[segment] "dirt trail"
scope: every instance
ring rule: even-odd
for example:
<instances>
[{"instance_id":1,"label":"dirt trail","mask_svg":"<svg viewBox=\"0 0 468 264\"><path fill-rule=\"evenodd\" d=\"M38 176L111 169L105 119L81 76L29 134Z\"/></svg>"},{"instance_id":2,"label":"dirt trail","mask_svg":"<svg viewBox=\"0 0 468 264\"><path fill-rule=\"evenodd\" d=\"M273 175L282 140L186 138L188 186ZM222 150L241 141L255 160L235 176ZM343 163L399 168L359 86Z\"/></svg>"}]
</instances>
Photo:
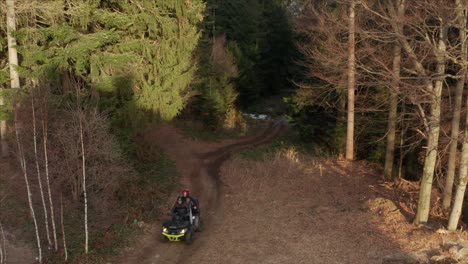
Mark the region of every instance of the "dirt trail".
<instances>
[{"instance_id":1,"label":"dirt trail","mask_svg":"<svg viewBox=\"0 0 468 264\"><path fill-rule=\"evenodd\" d=\"M300 154L293 149L284 149L261 161L243 158L232 154L248 146L255 146L270 142L288 128L286 122L280 121L272 124L257 136L218 143L197 142L186 138L170 125L148 130L145 140L161 147L174 160L181 175L181 186L190 188L192 194L199 198L205 225L204 231L195 235L193 244L160 242L161 223L157 222L148 227L145 234L136 245L114 261L107 263L144 264L173 263L226 263L230 264L259 263L281 264L286 263L323 264L426 263L412 261L413 253L428 252L433 255L443 243L460 239L468 240L468 233L444 234L412 226L397 208L399 204L399 193L379 180L379 175L364 162L348 162L332 159L322 159ZM169 211L179 190L168 199L164 210ZM390 262L383 261L390 256ZM391 259L398 256L396 262Z\"/></svg>"},{"instance_id":2,"label":"dirt trail","mask_svg":"<svg viewBox=\"0 0 468 264\"><path fill-rule=\"evenodd\" d=\"M116 263L132 263L145 264L168 263L187 263L187 257L192 255L206 244L206 234L217 232L219 225L222 221L222 196L223 190L219 175L222 164L229 158L232 153L248 146L252 146L268 143L277 137L287 129L287 122L279 120L272 123L259 135L242 139L232 140L227 140L223 142L210 144L192 141L184 137L171 126L163 126L149 131L145 136L146 142L153 142L163 149L176 163L181 175L180 184L190 189L191 193L199 199L205 228L203 232L195 234L194 243L188 246L183 243L168 243L160 242L161 223L157 222L146 229L146 233L134 247L127 249L127 253L123 254ZM169 211L178 193L174 193L167 202L165 210Z\"/></svg>"}]
</instances>

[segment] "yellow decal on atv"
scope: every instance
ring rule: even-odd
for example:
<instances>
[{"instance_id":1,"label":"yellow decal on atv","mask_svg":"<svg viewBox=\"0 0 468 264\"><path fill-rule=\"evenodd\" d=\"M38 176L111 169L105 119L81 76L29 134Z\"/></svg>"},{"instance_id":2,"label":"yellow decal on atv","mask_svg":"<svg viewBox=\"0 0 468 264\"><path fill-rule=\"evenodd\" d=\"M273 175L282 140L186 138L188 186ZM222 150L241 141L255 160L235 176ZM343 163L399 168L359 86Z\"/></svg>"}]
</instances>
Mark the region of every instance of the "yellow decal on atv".
<instances>
[{"instance_id":1,"label":"yellow decal on atv","mask_svg":"<svg viewBox=\"0 0 468 264\"><path fill-rule=\"evenodd\" d=\"M180 241L180 237L181 239L185 234L174 235L163 232L162 234L170 241Z\"/></svg>"}]
</instances>

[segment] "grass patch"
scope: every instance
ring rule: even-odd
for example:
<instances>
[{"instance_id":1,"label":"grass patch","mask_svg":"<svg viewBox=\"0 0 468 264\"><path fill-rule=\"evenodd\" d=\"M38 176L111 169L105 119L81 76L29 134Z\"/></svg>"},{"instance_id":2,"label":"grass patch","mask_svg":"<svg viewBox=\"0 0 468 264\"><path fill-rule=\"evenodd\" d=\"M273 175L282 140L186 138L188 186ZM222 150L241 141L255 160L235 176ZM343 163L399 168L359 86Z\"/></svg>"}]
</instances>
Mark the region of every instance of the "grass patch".
<instances>
[{"instance_id":1,"label":"grass patch","mask_svg":"<svg viewBox=\"0 0 468 264\"><path fill-rule=\"evenodd\" d=\"M277 138L273 141L267 144L258 146L252 146L245 149L241 151L238 155L246 159L258 161L264 161L270 159L278 152L282 150L289 149L294 149L300 153L315 156L326 156L330 154L326 153L317 145L313 143L307 143L302 141L298 133L291 129L287 133L282 136Z\"/></svg>"},{"instance_id":2,"label":"grass patch","mask_svg":"<svg viewBox=\"0 0 468 264\"><path fill-rule=\"evenodd\" d=\"M193 140L205 141L210 142L219 142L223 140L230 139L235 139L254 135L262 129L265 125L266 121L259 121L248 119L246 119L246 129L243 130L238 128L234 129L227 129L219 128L215 130L207 128L200 122L194 121L179 121L175 123L176 127L180 129L185 135Z\"/></svg>"}]
</instances>

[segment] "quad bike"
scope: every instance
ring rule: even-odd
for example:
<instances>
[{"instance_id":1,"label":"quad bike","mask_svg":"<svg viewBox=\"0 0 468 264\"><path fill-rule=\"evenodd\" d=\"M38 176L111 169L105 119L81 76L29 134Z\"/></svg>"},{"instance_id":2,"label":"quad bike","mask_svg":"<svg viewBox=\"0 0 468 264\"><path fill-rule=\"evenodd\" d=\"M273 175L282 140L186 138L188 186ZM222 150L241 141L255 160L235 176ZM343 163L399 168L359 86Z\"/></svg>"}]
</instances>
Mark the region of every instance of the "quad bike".
<instances>
[{"instance_id":1,"label":"quad bike","mask_svg":"<svg viewBox=\"0 0 468 264\"><path fill-rule=\"evenodd\" d=\"M202 222L200 216L200 209L196 206L194 207L190 206L189 211L189 215L185 216L173 215L171 220L167 221L163 224L161 237L162 241L184 241L188 244L191 244L193 240L193 236L194 232L200 232L202 229Z\"/></svg>"}]
</instances>

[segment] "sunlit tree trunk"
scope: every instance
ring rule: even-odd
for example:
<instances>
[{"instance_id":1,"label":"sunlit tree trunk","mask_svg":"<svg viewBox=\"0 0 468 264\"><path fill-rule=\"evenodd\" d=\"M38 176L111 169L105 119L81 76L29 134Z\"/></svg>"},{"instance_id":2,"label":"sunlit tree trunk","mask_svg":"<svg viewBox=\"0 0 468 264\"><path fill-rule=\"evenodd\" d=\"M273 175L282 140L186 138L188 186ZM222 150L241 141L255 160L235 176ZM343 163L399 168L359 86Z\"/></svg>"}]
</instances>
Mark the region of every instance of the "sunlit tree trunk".
<instances>
[{"instance_id":1,"label":"sunlit tree trunk","mask_svg":"<svg viewBox=\"0 0 468 264\"><path fill-rule=\"evenodd\" d=\"M462 150L458 182L452 210L449 218L448 229L452 231L456 229L461 215L468 177L468 114L466 114L463 148ZM467 61L468 45L466 39L466 33L468 21L468 8L459 0L457 0L457 11L460 21L460 35L462 46L462 56L464 60L462 75L463 73L463 84L457 83L457 91L459 86L464 87L468 78ZM468 94L466 97L466 109L468 109ZM464 96L462 87L460 97Z\"/></svg>"},{"instance_id":2,"label":"sunlit tree trunk","mask_svg":"<svg viewBox=\"0 0 468 264\"><path fill-rule=\"evenodd\" d=\"M448 168L443 197L443 209L449 209L451 204L453 185L455 176L457 153L458 138L460 122L460 115L463 98L463 91L466 79L467 66L466 64L468 60L467 55L467 50L466 31L467 17L463 11L461 0L457 0L459 24L461 54L460 59L462 64L462 68L459 73L460 79L458 79L456 87L455 101L451 126L451 140L449 152Z\"/></svg>"},{"instance_id":3,"label":"sunlit tree trunk","mask_svg":"<svg viewBox=\"0 0 468 264\"><path fill-rule=\"evenodd\" d=\"M429 129L428 133L426 155L424 163L422 179L421 180L421 186L419 194L418 207L417 213L413 223L418 224L427 223L430 211L430 203L433 179L438 150L438 145L440 130L441 100L442 88L444 79L446 58L445 60L447 31L447 27L442 25L440 31L436 54L437 58L437 66L436 72L439 77L435 82L433 86L431 98L429 122Z\"/></svg>"},{"instance_id":4,"label":"sunlit tree trunk","mask_svg":"<svg viewBox=\"0 0 468 264\"><path fill-rule=\"evenodd\" d=\"M348 57L349 55L348 64L348 103L347 124L346 147L346 156L345 156L347 160L354 160L354 135L355 113L354 109L355 103L355 87L356 83L355 78L356 73L355 60L355 1L351 0L349 4L349 44Z\"/></svg>"},{"instance_id":5,"label":"sunlit tree trunk","mask_svg":"<svg viewBox=\"0 0 468 264\"><path fill-rule=\"evenodd\" d=\"M385 161L384 172L384 177L389 180L392 178L392 175L394 163L394 158L396 131L397 119L398 97L399 85L400 81L401 49L400 43L396 42L393 49L393 78L390 91L389 110L388 124L387 141ZM401 19L403 15L404 9L405 0L400 0L398 4L398 19ZM398 25L402 27L401 21L398 21Z\"/></svg>"},{"instance_id":6,"label":"sunlit tree trunk","mask_svg":"<svg viewBox=\"0 0 468 264\"><path fill-rule=\"evenodd\" d=\"M68 251L66 241L66 237L64 225L63 204L63 196L61 192L60 203L60 209L61 221L62 239L64 250L64 259L66 263L68 259Z\"/></svg>"},{"instance_id":7,"label":"sunlit tree trunk","mask_svg":"<svg viewBox=\"0 0 468 264\"><path fill-rule=\"evenodd\" d=\"M38 226L35 212L32 199L32 194L29 183L26 160L20 137L20 131L17 115L17 109L14 110L15 114L15 125L16 137L18 152L18 156L20 164L21 169L24 177L26 187L28 202L32 219L34 224L38 251L38 259L39 263L42 263L42 248L40 239Z\"/></svg>"},{"instance_id":8,"label":"sunlit tree trunk","mask_svg":"<svg viewBox=\"0 0 468 264\"><path fill-rule=\"evenodd\" d=\"M76 87L77 110L79 125L79 133L81 149L82 171L82 188L84 204L84 217L85 245L85 254L87 254L89 250L89 242L88 221L88 202L87 198L86 177L86 157L85 153L84 134L83 121L84 117L84 113L81 107L82 107L80 101L78 84L75 83Z\"/></svg>"},{"instance_id":9,"label":"sunlit tree trunk","mask_svg":"<svg viewBox=\"0 0 468 264\"><path fill-rule=\"evenodd\" d=\"M41 106L42 112L42 130L44 158L45 175L46 181L46 185L48 196L50 211L52 230L54 245L54 250L57 251L58 249L57 233L55 220L54 205L52 197L52 193L50 185L49 169L48 150L48 100L47 102L48 91L43 91L42 94L42 108Z\"/></svg>"},{"instance_id":10,"label":"sunlit tree trunk","mask_svg":"<svg viewBox=\"0 0 468 264\"><path fill-rule=\"evenodd\" d=\"M10 73L11 89L20 89L19 75L17 70L18 64L17 42L16 41L12 34L16 30L15 7L15 0L6 0L7 14L7 30L8 52L8 57Z\"/></svg>"},{"instance_id":11,"label":"sunlit tree trunk","mask_svg":"<svg viewBox=\"0 0 468 264\"><path fill-rule=\"evenodd\" d=\"M2 117L2 120L0 120L0 146L1 150L0 157L7 157L9 153L8 146L6 139L7 125L5 118L6 117ZM4 99L1 93L3 89L0 89L0 109L3 109L4 103L5 105Z\"/></svg>"},{"instance_id":12,"label":"sunlit tree trunk","mask_svg":"<svg viewBox=\"0 0 468 264\"><path fill-rule=\"evenodd\" d=\"M86 161L85 154L84 139L83 122L82 118L83 114L80 110L79 115L80 137L81 146L82 154L82 183L84 202L84 214L85 222L84 220L85 228L85 252L87 255L88 251L88 243L89 239L88 230L88 205L87 200L86 179Z\"/></svg>"},{"instance_id":13,"label":"sunlit tree trunk","mask_svg":"<svg viewBox=\"0 0 468 264\"><path fill-rule=\"evenodd\" d=\"M19 77L17 69L18 63L18 57L16 45L17 45L16 40L12 34L16 29L15 8L15 0L6 0L6 18L8 50L8 58L10 74L10 84L12 89L19 89L20 87ZM8 146L6 140L7 125L3 117L0 123L0 136L1 156L4 157L8 156ZM0 95L0 107L4 106L5 102L3 96Z\"/></svg>"},{"instance_id":14,"label":"sunlit tree trunk","mask_svg":"<svg viewBox=\"0 0 468 264\"><path fill-rule=\"evenodd\" d=\"M6 242L4 234L3 226L0 222L0 241L1 239L0 248L0 264L8 263L7 262L7 258L6 253L5 247L6 249Z\"/></svg>"},{"instance_id":15,"label":"sunlit tree trunk","mask_svg":"<svg viewBox=\"0 0 468 264\"><path fill-rule=\"evenodd\" d=\"M35 103L34 101L35 99L33 90L31 90L31 103L33 127L33 135L34 151L36 170L39 189L40 194L43 207L44 215L44 220L46 231L46 235L49 247L53 246L51 240L50 236L48 216L48 211L46 201L44 195L42 180L41 174L41 170L39 164L38 152L37 147L37 139L36 118Z\"/></svg>"},{"instance_id":16,"label":"sunlit tree trunk","mask_svg":"<svg viewBox=\"0 0 468 264\"><path fill-rule=\"evenodd\" d=\"M459 179L454 200L453 208L452 209L449 220L448 227L449 230L454 230L456 229L461 215L463 204L466 187L468 179L468 119L468 114L466 116L463 147L462 151L460 167L459 174ZM466 104L468 110L468 97L467 95Z\"/></svg>"}]
</instances>

